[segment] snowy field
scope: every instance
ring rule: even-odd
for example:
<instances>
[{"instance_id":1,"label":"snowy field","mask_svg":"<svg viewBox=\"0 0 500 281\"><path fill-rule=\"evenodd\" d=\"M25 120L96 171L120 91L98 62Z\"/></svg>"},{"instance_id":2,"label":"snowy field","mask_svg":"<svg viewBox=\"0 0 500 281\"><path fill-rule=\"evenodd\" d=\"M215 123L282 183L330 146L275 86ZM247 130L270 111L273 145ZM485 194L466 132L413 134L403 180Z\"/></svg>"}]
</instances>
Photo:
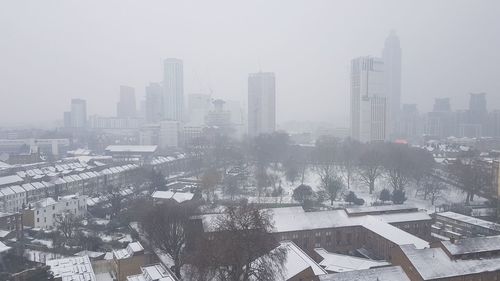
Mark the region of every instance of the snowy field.
<instances>
[{"instance_id":1,"label":"snowy field","mask_svg":"<svg viewBox=\"0 0 500 281\"><path fill-rule=\"evenodd\" d=\"M411 182L405 189L407 200L404 204L409 204L414 205L420 209L424 209L431 213L435 212L437 206L445 204L464 203L466 195L460 190L454 187L450 186L441 193L435 200L435 206L433 206L430 199L424 200L422 194L417 194L417 187ZM369 189L365 184L354 177L350 186L350 190L345 189L342 195L338 196L337 200L332 207L344 207L350 205L342 200L349 191L354 191L357 197L365 200L365 206L370 206L377 202L381 191L385 188L392 192L392 188L385 177L381 176L377 181L374 193L369 195ZM285 204L294 203L292 196L294 189L301 184L300 179L292 184L291 182L287 181L283 174L278 173L281 185L285 194L281 197L264 197L258 198L255 196L244 196L249 202L272 203L278 203ZM317 192L321 190L321 183L320 178L313 168L309 168L305 175L304 184L311 186L313 190ZM486 199L476 196L474 202L478 203L487 201ZM330 205L330 201L325 201L324 205ZM219 198L224 198L221 193L218 193ZM271 187L269 191L273 189Z\"/></svg>"}]
</instances>

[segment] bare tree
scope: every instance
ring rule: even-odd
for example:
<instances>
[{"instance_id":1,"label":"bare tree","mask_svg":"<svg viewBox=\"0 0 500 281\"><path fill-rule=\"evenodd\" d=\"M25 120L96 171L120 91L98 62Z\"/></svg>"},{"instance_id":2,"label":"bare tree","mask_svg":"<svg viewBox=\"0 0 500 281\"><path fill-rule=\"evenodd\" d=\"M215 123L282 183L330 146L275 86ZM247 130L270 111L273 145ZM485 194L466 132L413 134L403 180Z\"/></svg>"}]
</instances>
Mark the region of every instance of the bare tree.
<instances>
[{"instance_id":1,"label":"bare tree","mask_svg":"<svg viewBox=\"0 0 500 281\"><path fill-rule=\"evenodd\" d=\"M326 187L330 182L332 178L336 176L336 166L335 159L337 151L337 143L335 139L329 138L324 138L317 141L313 154L314 169L320 178L321 184L322 187Z\"/></svg>"},{"instance_id":2,"label":"bare tree","mask_svg":"<svg viewBox=\"0 0 500 281\"><path fill-rule=\"evenodd\" d=\"M141 220L140 224L148 240L152 246L171 256L174 263L173 270L179 278L181 274L181 268L184 263L183 256L187 233L187 226L189 221L189 217L193 214L195 209L193 205L188 203L184 204L165 203L154 206L145 212Z\"/></svg>"},{"instance_id":3,"label":"bare tree","mask_svg":"<svg viewBox=\"0 0 500 281\"><path fill-rule=\"evenodd\" d=\"M350 189L351 184L353 180L356 168L356 164L358 163L360 154L361 144L351 139L346 139L341 145L338 154L338 160L341 171L346 183L348 189Z\"/></svg>"},{"instance_id":4,"label":"bare tree","mask_svg":"<svg viewBox=\"0 0 500 281\"><path fill-rule=\"evenodd\" d=\"M383 171L381 159L382 154L380 150L374 145L370 144L365 147L360 156L358 166L358 174L360 181L367 185L369 189L370 194L372 194L375 188L375 184L377 179L381 176Z\"/></svg>"},{"instance_id":5,"label":"bare tree","mask_svg":"<svg viewBox=\"0 0 500 281\"><path fill-rule=\"evenodd\" d=\"M491 182L491 175L487 171L487 169L480 160L475 157L467 156L461 156L454 161L449 167L449 173L453 176L455 180L464 190L467 194L466 199L466 204L474 200L474 196L481 192L483 188L489 186Z\"/></svg>"},{"instance_id":6,"label":"bare tree","mask_svg":"<svg viewBox=\"0 0 500 281\"><path fill-rule=\"evenodd\" d=\"M393 188L393 190L404 190L407 185L411 182L412 178L412 174L415 167L414 154L411 153L411 151L407 145L397 144L384 144L384 166L386 170L389 183Z\"/></svg>"},{"instance_id":7,"label":"bare tree","mask_svg":"<svg viewBox=\"0 0 500 281\"><path fill-rule=\"evenodd\" d=\"M193 258L192 264L196 267L196 272L205 275L194 280L244 281L257 280L280 280L283 275L283 265L286 259L286 249L276 248L279 244L271 232L273 228L272 216L269 212L258 209L253 205L244 202L238 206L228 207L225 212L213 221L213 231L210 235L211 239L201 239Z\"/></svg>"},{"instance_id":8,"label":"bare tree","mask_svg":"<svg viewBox=\"0 0 500 281\"><path fill-rule=\"evenodd\" d=\"M110 209L110 218L114 218L120 214L123 208L123 202L125 198L120 192L121 191L119 187L115 186L109 186L108 188L111 208Z\"/></svg>"},{"instance_id":9,"label":"bare tree","mask_svg":"<svg viewBox=\"0 0 500 281\"><path fill-rule=\"evenodd\" d=\"M446 189L446 185L444 182L437 178L432 176L428 176L423 180L422 184L424 188L424 200L427 195L430 199L433 206L435 202L435 201L442 196L442 192Z\"/></svg>"},{"instance_id":10,"label":"bare tree","mask_svg":"<svg viewBox=\"0 0 500 281\"><path fill-rule=\"evenodd\" d=\"M82 220L70 211L66 211L61 214L59 214L54 217L54 221L56 226L56 229L62 233L66 240L69 240L73 238L76 231L81 224L80 221Z\"/></svg>"},{"instance_id":11,"label":"bare tree","mask_svg":"<svg viewBox=\"0 0 500 281\"><path fill-rule=\"evenodd\" d=\"M209 202L214 199L215 195L215 189L217 185L220 181L220 175L218 171L214 168L213 168L206 170L203 174L201 180L201 187L204 192L205 192L207 199Z\"/></svg>"}]
</instances>

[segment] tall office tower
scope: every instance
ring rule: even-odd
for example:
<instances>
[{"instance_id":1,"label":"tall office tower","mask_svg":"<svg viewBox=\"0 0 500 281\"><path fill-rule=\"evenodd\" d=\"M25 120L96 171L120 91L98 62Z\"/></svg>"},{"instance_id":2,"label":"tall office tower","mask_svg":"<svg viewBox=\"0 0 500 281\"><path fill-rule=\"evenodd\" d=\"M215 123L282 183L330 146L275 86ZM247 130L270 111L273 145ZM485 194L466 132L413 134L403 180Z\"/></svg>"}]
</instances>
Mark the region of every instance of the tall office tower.
<instances>
[{"instance_id":1,"label":"tall office tower","mask_svg":"<svg viewBox=\"0 0 500 281\"><path fill-rule=\"evenodd\" d=\"M136 106L135 91L133 87L132 87L121 85L120 88L120 98L118 103L117 104L117 117L120 118L132 118L136 117Z\"/></svg>"},{"instance_id":2,"label":"tall office tower","mask_svg":"<svg viewBox=\"0 0 500 281\"><path fill-rule=\"evenodd\" d=\"M488 115L487 106L486 93L471 93L469 103L469 109L463 121L459 124L460 128L460 136L469 137L479 137L483 136L483 132L486 133L486 128Z\"/></svg>"},{"instance_id":3,"label":"tall office tower","mask_svg":"<svg viewBox=\"0 0 500 281\"><path fill-rule=\"evenodd\" d=\"M163 96L163 113L165 118L169 120L178 121L182 121L184 112L184 101L183 78L183 64L182 60L177 59L173 58L169 58L164 60L164 70L163 89L164 87Z\"/></svg>"},{"instance_id":4,"label":"tall office tower","mask_svg":"<svg viewBox=\"0 0 500 281\"><path fill-rule=\"evenodd\" d=\"M249 74L248 81L248 132L249 136L254 137L264 133L271 133L275 131L276 125L276 112L275 105L276 107L275 77L274 73L266 72L255 73Z\"/></svg>"},{"instance_id":5,"label":"tall office tower","mask_svg":"<svg viewBox=\"0 0 500 281\"><path fill-rule=\"evenodd\" d=\"M448 98L436 98L433 107L433 111L436 112L451 112L451 108L450 99Z\"/></svg>"},{"instance_id":6,"label":"tall office tower","mask_svg":"<svg viewBox=\"0 0 500 281\"><path fill-rule=\"evenodd\" d=\"M479 114L483 115L487 114L487 106L486 93L470 93L469 107L469 111Z\"/></svg>"},{"instance_id":7,"label":"tall office tower","mask_svg":"<svg viewBox=\"0 0 500 281\"><path fill-rule=\"evenodd\" d=\"M158 83L150 83L145 90L146 95L145 106L145 111L146 121L150 123L155 123L163 119L163 90L162 86Z\"/></svg>"},{"instance_id":8,"label":"tall office tower","mask_svg":"<svg viewBox=\"0 0 500 281\"><path fill-rule=\"evenodd\" d=\"M211 98L209 95L201 94L189 94L188 97L188 117L190 126L202 126L205 122L205 118L207 114L211 108Z\"/></svg>"},{"instance_id":9,"label":"tall office tower","mask_svg":"<svg viewBox=\"0 0 500 281\"><path fill-rule=\"evenodd\" d=\"M500 137L500 110L494 110L488 114L488 135L492 137Z\"/></svg>"},{"instance_id":10,"label":"tall office tower","mask_svg":"<svg viewBox=\"0 0 500 281\"><path fill-rule=\"evenodd\" d=\"M363 142L380 141L385 141L387 137L388 125L387 119L388 105L388 101L386 97L376 96L364 96L361 98L360 123L360 136L359 141Z\"/></svg>"},{"instance_id":11,"label":"tall office tower","mask_svg":"<svg viewBox=\"0 0 500 281\"><path fill-rule=\"evenodd\" d=\"M401 104L401 51L399 38L394 31L391 31L390 35L386 38L382 56L384 63L385 94L388 99L389 105L389 111L388 115L389 121L389 132L390 134L394 133L400 116Z\"/></svg>"},{"instance_id":12,"label":"tall office tower","mask_svg":"<svg viewBox=\"0 0 500 281\"><path fill-rule=\"evenodd\" d=\"M457 134L459 129L456 120L458 115L451 111L451 106L449 98L436 98L433 107L433 111L428 113L426 117L426 125L425 134L435 137L448 137Z\"/></svg>"},{"instance_id":13,"label":"tall office tower","mask_svg":"<svg viewBox=\"0 0 500 281\"><path fill-rule=\"evenodd\" d=\"M387 138L387 124L381 125L380 122L387 122L388 106L382 106L382 103L389 103L384 91L384 63L381 58L367 57L359 57L351 61L350 85L351 105L350 113L351 119L351 138L362 141L374 141ZM380 135L380 128L386 128L383 131L383 136ZM383 119L381 114L380 110L385 110ZM372 140L371 136L377 136ZM374 114L367 114L372 111ZM366 136L370 136L369 140ZM372 135L371 131L375 132Z\"/></svg>"},{"instance_id":14,"label":"tall office tower","mask_svg":"<svg viewBox=\"0 0 500 281\"><path fill-rule=\"evenodd\" d=\"M421 133L421 125L419 112L416 104L403 104L400 116L401 122L399 122L399 130L400 135L398 136L408 139L416 139L420 137Z\"/></svg>"},{"instance_id":15,"label":"tall office tower","mask_svg":"<svg viewBox=\"0 0 500 281\"><path fill-rule=\"evenodd\" d=\"M72 127L71 120L71 112L69 111L67 111L63 113L63 123L65 128L68 128Z\"/></svg>"},{"instance_id":16,"label":"tall office tower","mask_svg":"<svg viewBox=\"0 0 500 281\"><path fill-rule=\"evenodd\" d=\"M71 127L76 128L86 128L87 118L86 101L81 99L72 99L71 102Z\"/></svg>"}]
</instances>

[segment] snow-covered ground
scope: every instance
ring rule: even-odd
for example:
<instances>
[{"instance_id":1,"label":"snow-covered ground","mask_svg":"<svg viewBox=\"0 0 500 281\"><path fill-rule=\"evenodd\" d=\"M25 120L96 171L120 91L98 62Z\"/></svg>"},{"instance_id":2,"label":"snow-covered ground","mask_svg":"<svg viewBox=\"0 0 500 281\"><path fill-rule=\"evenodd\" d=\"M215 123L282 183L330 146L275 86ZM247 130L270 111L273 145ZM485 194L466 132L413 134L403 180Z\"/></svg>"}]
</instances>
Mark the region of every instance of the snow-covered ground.
<instances>
[{"instance_id":1,"label":"snow-covered ground","mask_svg":"<svg viewBox=\"0 0 500 281\"><path fill-rule=\"evenodd\" d=\"M435 206L446 204L465 203L466 194L457 188L450 186L446 189L437 197L433 206L430 199L424 200L422 194L417 194L417 188L412 182L405 189L407 199L406 204L411 204L421 209L424 209L431 213L435 212ZM386 178L382 176L377 180L375 190L372 195L369 192L368 186L354 177L350 186L350 190L345 189L335 202L333 207L344 207L349 204L342 200L349 191L354 191L358 198L365 199L365 206L370 206L377 202L381 191L385 188L392 192L392 188L389 184ZM255 196L246 196L250 202L271 203L292 203L296 202L292 198L293 190L302 183L300 179L292 183L287 181L284 174L272 171L280 178L276 186L281 185L285 193L282 197L261 197L260 199ZM309 185L316 192L321 190L321 183L319 175L310 167L306 173L304 179L304 184ZM475 202L484 202L486 199L475 196ZM325 201L324 205L330 205L330 201ZM218 193L219 198L223 198L221 193ZM269 189L269 193L272 189L272 188Z\"/></svg>"}]
</instances>

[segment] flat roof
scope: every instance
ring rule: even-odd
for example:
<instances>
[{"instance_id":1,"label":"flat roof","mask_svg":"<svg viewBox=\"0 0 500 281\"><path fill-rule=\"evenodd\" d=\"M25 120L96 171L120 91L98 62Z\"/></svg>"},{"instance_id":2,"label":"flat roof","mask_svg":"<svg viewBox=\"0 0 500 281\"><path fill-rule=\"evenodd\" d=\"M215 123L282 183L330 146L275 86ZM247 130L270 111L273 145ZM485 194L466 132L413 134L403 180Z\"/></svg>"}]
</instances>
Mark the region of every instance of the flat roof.
<instances>
[{"instance_id":1,"label":"flat roof","mask_svg":"<svg viewBox=\"0 0 500 281\"><path fill-rule=\"evenodd\" d=\"M462 276L472 274L476 274L484 272L492 272L500 270L500 257L461 260L457 259L452 260L442 248L437 248L417 249L412 245L402 245L401 249L415 269L424 280L432 280L444 278L449 278L457 276Z\"/></svg>"},{"instance_id":2,"label":"flat roof","mask_svg":"<svg viewBox=\"0 0 500 281\"><path fill-rule=\"evenodd\" d=\"M398 228L391 225L385 221L383 215L375 216L370 215L349 217L344 210L323 211L313 212L305 212L302 207L287 207L285 208L276 208L266 209L272 214L274 222L274 227L273 232L278 233L312 230L317 229L324 229L355 226L363 227L373 232L398 245L413 244L418 248L430 247L428 242ZM215 222L220 214L209 214L201 216L204 229L207 233L214 231ZM405 217L400 218L405 219Z\"/></svg>"},{"instance_id":3,"label":"flat roof","mask_svg":"<svg viewBox=\"0 0 500 281\"><path fill-rule=\"evenodd\" d=\"M459 255L473 253L477 253L495 251L500 251L500 236L491 236L487 237L482 237L462 239L455 240L455 242L447 241L441 241L442 245L444 246L451 255Z\"/></svg>"},{"instance_id":4,"label":"flat roof","mask_svg":"<svg viewBox=\"0 0 500 281\"><path fill-rule=\"evenodd\" d=\"M402 211L416 211L419 209L415 206L411 205L383 205L379 206L358 207L350 208L346 208L346 213L351 214L361 214L373 212L381 212Z\"/></svg>"},{"instance_id":5,"label":"flat roof","mask_svg":"<svg viewBox=\"0 0 500 281\"><path fill-rule=\"evenodd\" d=\"M123 152L142 153L153 153L157 150L157 146L155 145L108 145L105 150L111 152Z\"/></svg>"},{"instance_id":6,"label":"flat roof","mask_svg":"<svg viewBox=\"0 0 500 281\"><path fill-rule=\"evenodd\" d=\"M459 221L469 224L473 225L500 232L500 224L488 221L473 217L453 212L443 212L441 213L437 213L436 216L439 216Z\"/></svg>"},{"instance_id":7,"label":"flat roof","mask_svg":"<svg viewBox=\"0 0 500 281\"><path fill-rule=\"evenodd\" d=\"M410 281L409 277L406 274L401 267L397 266L392 266L390 267L384 267L380 268L363 270L346 272L342 273L338 273L319 276L319 281L376 281Z\"/></svg>"}]
</instances>

